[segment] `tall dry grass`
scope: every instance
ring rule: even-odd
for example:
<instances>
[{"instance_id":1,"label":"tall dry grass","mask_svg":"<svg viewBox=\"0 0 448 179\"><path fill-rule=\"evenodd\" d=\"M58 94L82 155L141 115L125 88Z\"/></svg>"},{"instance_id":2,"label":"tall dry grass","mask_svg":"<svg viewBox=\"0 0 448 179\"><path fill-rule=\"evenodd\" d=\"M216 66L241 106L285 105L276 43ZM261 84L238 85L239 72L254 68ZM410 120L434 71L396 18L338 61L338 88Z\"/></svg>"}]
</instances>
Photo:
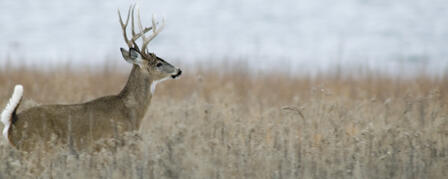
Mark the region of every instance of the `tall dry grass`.
<instances>
[{"instance_id":1,"label":"tall dry grass","mask_svg":"<svg viewBox=\"0 0 448 179\"><path fill-rule=\"evenodd\" d=\"M165 82L158 87L140 131L134 134L127 134L115 140L125 142L124 146L92 154L64 150L50 155L34 154L24 155L8 146L2 137L0 141L0 178L18 178L39 176L43 178L446 178L448 174L448 78L433 78L423 75L412 78L388 77L374 72L354 73L347 75L336 73L320 74L316 76L293 76L280 73L248 73L245 68L229 65L225 68L207 68L185 69L186 73L181 79ZM41 71L28 68L3 68L0 73L0 107L5 105L16 83L24 84L25 100L21 109L40 104L55 103L74 103L86 101L103 95L117 93L125 83L128 74L107 68L98 70L91 69L75 70L66 67Z\"/></svg>"}]
</instances>

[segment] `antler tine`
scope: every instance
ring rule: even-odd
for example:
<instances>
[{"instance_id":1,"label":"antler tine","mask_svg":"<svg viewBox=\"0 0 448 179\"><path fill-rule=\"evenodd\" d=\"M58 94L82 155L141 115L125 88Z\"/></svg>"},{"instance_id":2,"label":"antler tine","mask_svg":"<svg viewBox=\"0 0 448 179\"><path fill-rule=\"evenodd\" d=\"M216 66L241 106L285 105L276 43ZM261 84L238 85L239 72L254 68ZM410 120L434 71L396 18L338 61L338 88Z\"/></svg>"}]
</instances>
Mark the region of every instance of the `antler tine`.
<instances>
[{"instance_id":1,"label":"antler tine","mask_svg":"<svg viewBox=\"0 0 448 179\"><path fill-rule=\"evenodd\" d=\"M132 9L131 15L132 13L131 20L131 26L132 36L134 37L136 35L134 25L134 16L135 4Z\"/></svg>"},{"instance_id":2,"label":"antler tine","mask_svg":"<svg viewBox=\"0 0 448 179\"><path fill-rule=\"evenodd\" d=\"M141 9L137 8L137 16L138 24L140 32L137 34L135 34L134 38L137 39L141 37L144 39L147 38L143 35L146 33L150 31L151 29L152 31L152 27L149 27L143 28L141 21L140 10ZM133 23L133 27L132 27L134 30L134 25ZM133 22L134 23L134 20Z\"/></svg>"},{"instance_id":3,"label":"antler tine","mask_svg":"<svg viewBox=\"0 0 448 179\"><path fill-rule=\"evenodd\" d=\"M150 41L154 39L163 29L165 24L165 19L162 19L162 23L160 27L157 27L156 24L154 15L153 14L152 21L152 26L153 34L152 34L147 38L143 38L143 42L142 49L145 50ZM141 22L139 18L139 22L141 25Z\"/></svg>"},{"instance_id":4,"label":"antler tine","mask_svg":"<svg viewBox=\"0 0 448 179\"><path fill-rule=\"evenodd\" d=\"M137 36L135 32L135 28L134 13L136 5L135 3L133 7L132 6L132 10L131 15L132 13L131 20L131 29L132 37L131 42L133 43L134 47L135 48L139 51L140 51L137 44L136 45L136 40L140 37L138 36Z\"/></svg>"},{"instance_id":5,"label":"antler tine","mask_svg":"<svg viewBox=\"0 0 448 179\"><path fill-rule=\"evenodd\" d=\"M125 42L128 46L130 49L132 46L132 42L128 40L127 34L126 31L127 26L129 22L129 19L131 11L132 5L131 5L128 10L127 19L126 17L126 21L124 24L123 22L119 8L118 11L119 20L123 33L123 35Z\"/></svg>"},{"instance_id":6,"label":"antler tine","mask_svg":"<svg viewBox=\"0 0 448 179\"><path fill-rule=\"evenodd\" d=\"M137 9L138 27L139 26L140 31L142 32L144 31L143 26L141 22L141 20L140 9ZM144 34L144 33L141 35L143 43L142 48L142 49L144 53L146 49L146 45L145 47L144 43L146 40L146 38ZM151 28L153 28L152 26Z\"/></svg>"}]
</instances>

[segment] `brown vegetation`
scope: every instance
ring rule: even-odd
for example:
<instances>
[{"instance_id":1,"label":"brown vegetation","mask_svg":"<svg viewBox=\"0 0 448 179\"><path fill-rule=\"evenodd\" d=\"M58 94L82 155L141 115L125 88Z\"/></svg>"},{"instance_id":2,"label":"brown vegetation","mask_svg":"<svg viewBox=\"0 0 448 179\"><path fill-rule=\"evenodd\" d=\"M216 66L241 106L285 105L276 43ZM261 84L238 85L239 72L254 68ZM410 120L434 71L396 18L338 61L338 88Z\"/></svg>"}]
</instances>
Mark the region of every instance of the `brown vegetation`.
<instances>
[{"instance_id":1,"label":"brown vegetation","mask_svg":"<svg viewBox=\"0 0 448 179\"><path fill-rule=\"evenodd\" d=\"M164 82L158 86L148 113L138 134L127 134L117 139L104 141L104 145L121 146L94 154L81 153L64 148L58 153L50 155L32 154L24 155L10 147L2 137L0 141L0 178L30 177L36 173L45 178L445 178L448 174L448 78L437 79L422 75L412 78L387 77L371 72L349 75L340 75L336 73L323 74L312 77L304 76L289 76L279 73L261 73L248 75L247 70L229 67L225 69L185 69L186 73L181 79ZM42 71L25 68L3 68L0 72L0 106L4 108L16 83L24 84L24 103L19 110L37 104L62 103L76 103L119 92L127 78L127 74L108 68L99 71L59 69ZM35 163L41 163L40 169L34 169Z\"/></svg>"}]
</instances>

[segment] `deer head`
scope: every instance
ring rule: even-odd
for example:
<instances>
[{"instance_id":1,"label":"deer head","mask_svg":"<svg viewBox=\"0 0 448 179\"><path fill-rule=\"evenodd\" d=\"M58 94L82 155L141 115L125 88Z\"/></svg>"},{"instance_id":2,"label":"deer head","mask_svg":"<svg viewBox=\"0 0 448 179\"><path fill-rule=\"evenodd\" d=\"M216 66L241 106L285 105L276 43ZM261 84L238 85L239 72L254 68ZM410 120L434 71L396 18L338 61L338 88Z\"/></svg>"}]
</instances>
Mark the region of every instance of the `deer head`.
<instances>
[{"instance_id":1,"label":"deer head","mask_svg":"<svg viewBox=\"0 0 448 179\"><path fill-rule=\"evenodd\" d=\"M122 29L125 42L129 48L129 50L123 49L125 48L120 48L122 55L127 62L135 65L139 67L139 71L144 74L151 76L151 80L158 81L170 78L176 78L181 75L182 71L164 60L158 57L153 53L148 52L147 47L150 41L154 39L163 29L164 25L164 19L159 27L158 27L154 17L154 15L152 19L152 26L144 28L141 22L140 13L137 9L138 17L137 15L138 26L140 31L136 34L135 28L135 24L134 15L135 5L133 5L129 8L126 19L124 23L119 10L118 11L119 19ZM131 19L131 31L132 37L129 39L126 31L129 21ZM140 49L136 42L140 37L142 40L142 44ZM153 32L149 37L145 36L146 33L151 31Z\"/></svg>"}]
</instances>

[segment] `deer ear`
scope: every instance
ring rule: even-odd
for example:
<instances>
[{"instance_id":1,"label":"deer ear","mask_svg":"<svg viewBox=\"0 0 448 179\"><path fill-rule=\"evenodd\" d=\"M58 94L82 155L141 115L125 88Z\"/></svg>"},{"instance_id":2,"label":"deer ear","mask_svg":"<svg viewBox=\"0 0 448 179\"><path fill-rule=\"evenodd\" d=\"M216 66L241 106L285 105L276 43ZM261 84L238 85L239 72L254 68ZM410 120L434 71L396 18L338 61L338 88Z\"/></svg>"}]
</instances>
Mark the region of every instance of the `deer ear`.
<instances>
[{"instance_id":1,"label":"deer ear","mask_svg":"<svg viewBox=\"0 0 448 179\"><path fill-rule=\"evenodd\" d=\"M120 48L123 57L128 63L135 64L141 66L143 64L143 60L141 55L136 49L132 48L128 49L130 50L128 51L123 48Z\"/></svg>"},{"instance_id":2,"label":"deer ear","mask_svg":"<svg viewBox=\"0 0 448 179\"><path fill-rule=\"evenodd\" d=\"M142 60L141 54L135 49L134 48L130 48L129 53L131 59L136 60Z\"/></svg>"}]
</instances>

